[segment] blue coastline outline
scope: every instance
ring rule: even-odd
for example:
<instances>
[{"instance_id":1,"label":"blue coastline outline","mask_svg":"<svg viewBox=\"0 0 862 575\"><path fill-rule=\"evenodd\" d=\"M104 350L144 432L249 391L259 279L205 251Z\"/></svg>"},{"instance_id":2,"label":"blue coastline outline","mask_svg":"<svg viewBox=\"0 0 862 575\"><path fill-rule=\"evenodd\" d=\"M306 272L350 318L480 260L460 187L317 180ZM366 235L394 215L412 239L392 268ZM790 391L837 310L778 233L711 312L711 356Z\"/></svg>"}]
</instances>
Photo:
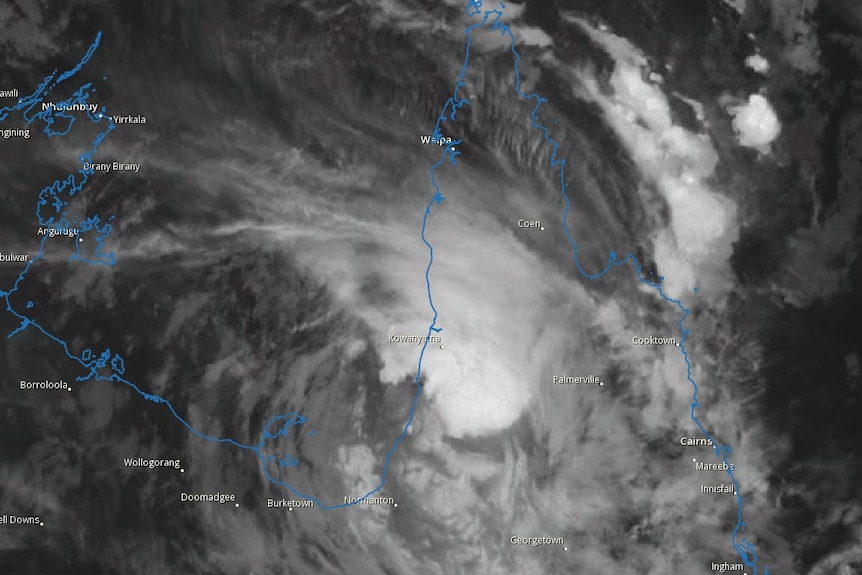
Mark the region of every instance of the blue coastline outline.
<instances>
[{"instance_id":1,"label":"blue coastline outline","mask_svg":"<svg viewBox=\"0 0 862 575\"><path fill-rule=\"evenodd\" d=\"M35 262L42 259L48 234L41 240L37 254L28 261L9 290L0 291L8 312L20 320L20 325L7 335L8 339L32 327L60 346L68 357L87 370L87 375L76 377L76 381L110 381L126 385L146 400L165 406L190 433L204 440L232 445L256 454L267 479L325 510L352 506L381 491L389 471L392 457L409 432L422 391L421 370L429 338L424 342L420 350L414 382L416 386L408 416L401 431L386 454L378 486L350 503L326 505L314 497L300 492L288 483L271 476L268 465L274 462L281 468L299 466L299 461L288 454L274 455L266 454L267 441L288 436L290 428L305 423L306 417L294 412L274 416L264 424L258 444L246 444L230 438L215 437L199 432L179 414L169 400L146 392L122 376L125 370L124 358L108 349L98 354L86 348L78 357L71 352L67 343L31 318L15 311L10 300ZM549 167L559 172L561 198L564 206L562 223L576 269L584 277L591 280L600 279L613 268L631 264L639 282L649 287L680 312L678 327L681 334L679 349L687 368L687 378L693 389L690 418L701 433L712 441L715 455L726 464L733 451L730 445L722 445L710 434L697 416L699 387L692 376L692 365L685 344L691 331L683 324L691 311L679 300L666 295L661 285L645 278L641 264L633 252L621 257L611 251L604 269L595 273L586 272L580 260L577 246L567 225L571 204L565 181L566 160L558 157L560 143L551 137L549 128L539 122L536 115L547 100L536 93L528 94L521 90L520 57L512 30L500 20L505 8L483 10L483 0L468 0L466 15L479 20L465 27L466 40L464 60L451 97L443 105L433 132L433 140L440 140L442 123L455 120L460 109L469 105L469 100L458 97L469 67L473 32L490 24L490 29L508 38L513 59L515 91L521 99L535 103L531 115L531 127L539 131L551 150ZM57 180L40 192L36 208L36 219L40 226L58 229L78 228L80 238L93 236L94 246L91 257L83 257L79 241L71 260L96 265L116 265L114 253L106 253L104 243L111 233L113 216L104 219L97 215L82 218L67 214L66 207L73 196L83 188L94 171L88 167L104 139L116 126L103 107L99 112L86 114L92 123L106 124L105 130L98 133L90 149L79 157L82 168L62 180ZM44 123L44 133L50 138L68 134L77 118L62 109L74 104L86 104L95 89L90 83L82 84L70 98L47 110L38 110L47 95L57 86L75 76L93 56L102 41L100 31L82 59L72 68L58 75L56 70L44 79L33 93L18 100L15 106L0 108L0 122L6 120L12 112L21 112L28 125L38 120ZM443 331L437 325L438 311L434 304L429 274L434 260L434 250L426 235L429 214L445 199L436 180L436 171L448 160L455 167L460 141L452 141L428 170L434 194L424 210L420 237L430 256L424 273L429 305L433 314L426 335ZM753 575L757 575L757 557L753 544L740 534L745 528L739 484L728 464L727 472L737 492L737 521L731 535L732 546L747 567L754 569ZM59 126L58 119L66 122L65 127ZM26 307L30 310L34 304L28 301Z\"/></svg>"},{"instance_id":2,"label":"blue coastline outline","mask_svg":"<svg viewBox=\"0 0 862 575\"><path fill-rule=\"evenodd\" d=\"M514 58L514 71L515 91L521 99L535 102L531 115L531 127L540 131L544 140L552 148L549 163L552 170L558 170L561 196L564 206L561 223L572 252L573 261L579 273L588 280L600 279L613 268L630 264L634 269L637 280L655 291L665 301L673 305L680 313L678 325L681 336L678 347L686 365L686 376L693 389L690 418L701 433L712 442L715 455L728 467L726 471L736 491L737 507L737 520L731 535L732 546L746 566L753 569L752 575L757 575L758 565L754 544L741 535L746 525L743 519L744 502L739 483L728 460L733 451L729 444L721 445L708 431L696 414L697 408L701 406L698 396L699 388L692 375L692 366L689 354L685 346L690 330L683 324L691 312L681 300L668 296L664 291L660 283L654 283L644 276L643 267L633 252L619 259L614 251L610 252L605 266L600 272L590 273L585 270L578 255L578 247L572 236L567 223L571 208L571 201L567 193L565 178L566 159L558 158L561 144L550 136L550 129L538 121L537 117L540 107L548 100L536 93L528 94L522 91L520 69L521 56L517 50L514 35L509 27L500 21L505 7L501 2L499 9L482 10L483 0L469 0L467 11L470 16L482 16L482 25L491 22L491 31L498 31L509 39L511 52ZM764 575L769 575L768 567L764 567Z\"/></svg>"}]
</instances>

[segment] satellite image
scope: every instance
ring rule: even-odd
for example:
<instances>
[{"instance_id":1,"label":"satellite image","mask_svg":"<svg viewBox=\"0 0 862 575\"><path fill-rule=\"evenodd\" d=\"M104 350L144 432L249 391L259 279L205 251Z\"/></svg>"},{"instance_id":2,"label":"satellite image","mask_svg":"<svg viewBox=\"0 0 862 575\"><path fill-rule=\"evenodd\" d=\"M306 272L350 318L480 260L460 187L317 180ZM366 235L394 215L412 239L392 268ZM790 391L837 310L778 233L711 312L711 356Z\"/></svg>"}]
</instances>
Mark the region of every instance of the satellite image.
<instances>
[{"instance_id":1,"label":"satellite image","mask_svg":"<svg viewBox=\"0 0 862 575\"><path fill-rule=\"evenodd\" d=\"M0 572L5 575L437 575L861 575L862 569L862 1L844 0L2 0L0 6Z\"/></svg>"}]
</instances>

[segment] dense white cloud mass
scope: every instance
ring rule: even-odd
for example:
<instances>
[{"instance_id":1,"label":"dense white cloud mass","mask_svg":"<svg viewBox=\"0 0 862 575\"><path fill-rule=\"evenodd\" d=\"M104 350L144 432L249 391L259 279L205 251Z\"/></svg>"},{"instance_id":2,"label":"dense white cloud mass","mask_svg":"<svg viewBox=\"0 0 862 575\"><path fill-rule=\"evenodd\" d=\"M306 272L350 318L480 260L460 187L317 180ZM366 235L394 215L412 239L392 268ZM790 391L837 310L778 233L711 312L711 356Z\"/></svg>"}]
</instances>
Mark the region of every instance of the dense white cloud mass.
<instances>
[{"instance_id":1,"label":"dense white cloud mass","mask_svg":"<svg viewBox=\"0 0 862 575\"><path fill-rule=\"evenodd\" d=\"M769 71L770 67L768 60L759 54L754 54L745 59L746 66L758 73L765 74Z\"/></svg>"},{"instance_id":2,"label":"dense white cloud mass","mask_svg":"<svg viewBox=\"0 0 862 575\"><path fill-rule=\"evenodd\" d=\"M665 278L665 292L675 297L695 287L698 282L709 283L716 294L723 292L727 286L726 264L738 232L735 205L727 198L711 189L706 181L715 171L718 157L708 135L695 133L673 123L667 94L662 91L661 86L644 80L646 60L639 50L622 38L584 26L586 30L614 56L616 65L610 79L611 92L606 94L597 81L587 81L589 96L596 101L647 179L646 185L655 185L671 213L666 229L658 230L654 238L654 255Z\"/></svg>"},{"instance_id":3,"label":"dense white cloud mass","mask_svg":"<svg viewBox=\"0 0 862 575\"><path fill-rule=\"evenodd\" d=\"M759 94L751 94L747 103L729 108L729 112L733 117L733 127L737 135L739 143L744 147L763 149L777 138L781 130L780 122L774 110L766 98Z\"/></svg>"}]
</instances>

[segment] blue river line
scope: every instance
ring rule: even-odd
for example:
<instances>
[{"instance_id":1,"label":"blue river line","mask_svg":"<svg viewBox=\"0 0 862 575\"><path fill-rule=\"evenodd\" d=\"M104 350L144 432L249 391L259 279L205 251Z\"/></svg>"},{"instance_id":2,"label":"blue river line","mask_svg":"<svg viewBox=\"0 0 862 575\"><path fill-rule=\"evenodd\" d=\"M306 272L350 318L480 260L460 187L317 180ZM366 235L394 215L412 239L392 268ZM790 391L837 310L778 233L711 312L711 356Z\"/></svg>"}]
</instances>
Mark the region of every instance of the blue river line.
<instances>
[{"instance_id":1,"label":"blue river line","mask_svg":"<svg viewBox=\"0 0 862 575\"><path fill-rule=\"evenodd\" d=\"M94 380L122 383L147 400L165 406L189 432L204 440L233 445L256 454L269 481L284 487L299 497L313 502L323 510L352 506L381 491L389 471L392 456L406 437L413 420L422 389L420 381L422 366L429 338L423 343L418 359L415 380L416 389L407 418L400 433L387 453L378 485L352 503L327 505L312 496L300 492L288 483L271 475L268 466L274 461L281 467L297 467L298 461L286 453L280 456L265 454L267 441L288 436L291 427L302 425L307 418L295 412L273 416L263 427L258 444L246 444L233 439L210 436L197 430L179 414L169 400L144 391L123 376L125 366L123 358L107 349L98 354L86 348L79 356L72 353L67 343L31 318L15 310L9 300L35 262L41 260L48 234L41 241L37 255L27 262L11 289L1 292L7 311L21 321L20 326L8 334L7 339L29 328L34 328L61 347L67 356L87 370L87 375L75 378L79 382ZM444 103L433 132L435 140L442 137L441 127L445 121L455 121L458 111L470 102L459 97L470 62L473 32L488 25L509 39L514 60L515 91L519 97L535 103L531 116L532 127L540 131L551 149L550 168L558 171L563 205L562 224L577 270L591 281L601 278L613 268L631 264L638 281L649 287L681 313L678 325L681 335L679 349L687 368L687 377L693 389L690 417L701 433L712 441L716 456L726 464L733 451L729 445L720 445L705 428L695 412L699 406L698 386L692 376L691 360L685 346L690 330L683 324L691 311L679 300L666 295L660 283L652 282L644 276L642 266L633 253L620 257L612 251L603 270L591 274L582 267L576 244L567 225L571 202L566 190L565 175L566 160L558 158L560 144L551 137L549 129L538 121L537 114L545 99L536 93L528 94L521 90L520 58L512 31L501 20L503 7L482 11L483 0L468 0L467 15L478 20L465 28L466 35L465 56L452 96ZM104 242L112 231L110 216L105 223L98 214L81 219L67 214L66 207L73 196L83 188L93 171L87 168L105 137L116 127L103 107L99 112L86 112L90 122L107 125L96 137L91 148L79 158L83 167L62 181L58 180L40 192L35 216L40 226L61 230L78 228L82 238L91 236L94 246L91 257L84 257L79 241L71 260L111 266L117 263L114 254L105 252ZM90 59L100 44L101 32L76 66L58 76L56 71L49 75L32 94L18 100L15 106L0 109L0 121L4 121L12 112L20 112L29 124L41 120L48 138L68 134L76 117L61 110L73 104L85 104L96 89L85 83L71 97L56 106L61 109L38 110L52 89L74 76ZM447 159L455 166L460 141L453 141L442 153L441 158L429 168L429 176L434 192L423 213L420 239L428 249L429 257L425 273L427 296L433 316L427 331L427 336L442 331L437 325L438 312L434 304L429 276L434 259L433 247L426 237L428 218L434 208L445 199L436 180L436 172ZM753 575L757 575L757 557L753 544L740 535L746 526L743 520L743 500L733 470L727 471L737 493L737 522L731 536L732 545L746 566L754 569ZM34 303L28 302L26 308L31 309Z\"/></svg>"}]
</instances>

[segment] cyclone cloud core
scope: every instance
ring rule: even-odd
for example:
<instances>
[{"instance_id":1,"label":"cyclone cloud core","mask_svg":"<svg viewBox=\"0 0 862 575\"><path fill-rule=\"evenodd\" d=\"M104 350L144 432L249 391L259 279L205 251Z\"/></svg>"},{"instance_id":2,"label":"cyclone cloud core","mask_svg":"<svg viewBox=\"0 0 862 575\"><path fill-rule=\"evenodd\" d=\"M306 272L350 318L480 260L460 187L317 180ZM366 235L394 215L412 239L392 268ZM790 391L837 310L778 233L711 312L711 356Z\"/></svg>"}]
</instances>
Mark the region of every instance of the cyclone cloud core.
<instances>
[{"instance_id":1,"label":"cyclone cloud core","mask_svg":"<svg viewBox=\"0 0 862 575\"><path fill-rule=\"evenodd\" d=\"M72 3L57 13L24 1L7 16L0 79L0 176L8 185L0 258L9 386L2 387L4 487L0 515L9 543L0 560L22 573L49 571L63 560L68 572L379 573L829 573L852 568L858 558L852 455L860 359L854 318L859 214L857 153L862 143L851 70L860 63L836 47L854 45L857 11L844 1L809 1L803 10L781 0L750 2L517 2L258 3L241 8L220 2L192 6L165 0L146 6ZM66 535L69 517L79 517L76 538ZM822 374L828 394L810 384Z\"/></svg>"}]
</instances>

